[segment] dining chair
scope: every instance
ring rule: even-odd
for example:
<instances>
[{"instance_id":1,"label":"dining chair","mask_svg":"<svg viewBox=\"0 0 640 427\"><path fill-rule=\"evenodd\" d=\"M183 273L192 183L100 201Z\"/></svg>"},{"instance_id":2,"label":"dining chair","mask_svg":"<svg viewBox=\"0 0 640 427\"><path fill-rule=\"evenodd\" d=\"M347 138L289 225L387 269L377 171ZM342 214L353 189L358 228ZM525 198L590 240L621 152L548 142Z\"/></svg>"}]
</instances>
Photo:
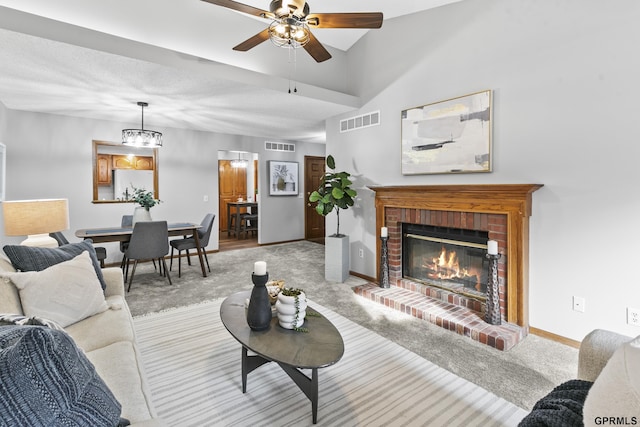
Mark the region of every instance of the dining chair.
<instances>
[{"instance_id":1,"label":"dining chair","mask_svg":"<svg viewBox=\"0 0 640 427\"><path fill-rule=\"evenodd\" d=\"M119 247L120 245L120 250L123 254L123 257L121 263L121 268L123 272L125 271L126 259L125 252L129 242L125 242L121 241ZM123 215L121 221L121 227L132 227L133 221L133 215ZM126 275L125 277L125 282L126 280Z\"/></svg>"},{"instance_id":2,"label":"dining chair","mask_svg":"<svg viewBox=\"0 0 640 427\"><path fill-rule=\"evenodd\" d=\"M178 257L179 279L181 276L181 252L185 249L187 256L188 264L191 265L189 251L191 249L197 249L195 238L195 236L190 236L185 238L172 240L170 242L171 250L170 271L172 267L174 252L175 248L178 252ZM208 271L211 272L208 261L205 249L209 242L211 232L213 227L213 223L215 218L215 214L208 213L201 222L201 227L197 230L200 247L203 251L203 255L207 265Z\"/></svg>"},{"instance_id":3,"label":"dining chair","mask_svg":"<svg viewBox=\"0 0 640 427\"><path fill-rule=\"evenodd\" d=\"M168 279L170 285L172 285L171 279L168 271L166 267L165 257L169 251L168 228L167 221L145 221L138 222L134 225L132 234L125 252L125 256L127 260L125 277L128 277L129 264L133 259L134 263L129 281L127 292L130 290L137 264L139 260L158 260L160 273Z\"/></svg>"},{"instance_id":4,"label":"dining chair","mask_svg":"<svg viewBox=\"0 0 640 427\"><path fill-rule=\"evenodd\" d=\"M102 247L94 247L97 258L100 263L100 268L104 268L105 265L104 262L107 256L106 248ZM55 239L60 247L70 243L66 238L62 232L54 232L49 234L49 236Z\"/></svg>"}]
</instances>

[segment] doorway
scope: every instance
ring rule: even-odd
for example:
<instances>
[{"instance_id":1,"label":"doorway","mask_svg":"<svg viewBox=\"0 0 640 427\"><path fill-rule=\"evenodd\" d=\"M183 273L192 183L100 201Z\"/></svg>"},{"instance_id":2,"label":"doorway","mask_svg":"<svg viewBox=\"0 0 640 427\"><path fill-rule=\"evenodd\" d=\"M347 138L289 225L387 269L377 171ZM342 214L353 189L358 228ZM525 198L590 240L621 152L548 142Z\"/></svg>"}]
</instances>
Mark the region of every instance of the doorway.
<instances>
[{"instance_id":1,"label":"doorway","mask_svg":"<svg viewBox=\"0 0 640 427\"><path fill-rule=\"evenodd\" d=\"M325 236L325 217L317 213L313 204L308 201L309 195L314 191L318 189L325 172L325 157L305 156L304 161L304 180L306 200L305 201L305 240L313 241L324 244Z\"/></svg>"},{"instance_id":2,"label":"doorway","mask_svg":"<svg viewBox=\"0 0 640 427\"><path fill-rule=\"evenodd\" d=\"M256 191L258 187L258 154L240 151L220 151L218 155L219 209L219 251L258 246L258 233L242 233L238 235L229 232L228 203L239 201L256 201ZM242 208L242 213L248 213L246 208Z\"/></svg>"}]
</instances>

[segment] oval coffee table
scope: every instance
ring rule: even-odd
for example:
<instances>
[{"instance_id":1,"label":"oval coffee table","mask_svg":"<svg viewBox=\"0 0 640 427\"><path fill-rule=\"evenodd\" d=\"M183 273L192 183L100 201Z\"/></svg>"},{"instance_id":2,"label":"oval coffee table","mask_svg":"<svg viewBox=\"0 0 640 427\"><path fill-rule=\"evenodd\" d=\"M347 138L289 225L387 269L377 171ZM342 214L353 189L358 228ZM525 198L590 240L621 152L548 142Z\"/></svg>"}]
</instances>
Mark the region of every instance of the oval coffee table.
<instances>
[{"instance_id":1,"label":"oval coffee table","mask_svg":"<svg viewBox=\"0 0 640 427\"><path fill-rule=\"evenodd\" d=\"M344 352L344 344L340 333L330 321L317 313L311 306L307 308L307 317L303 326L308 329L308 332L301 332L285 329L279 326L277 317L273 317L269 328L262 331L251 330L247 324L245 302L250 296L250 290L233 294L223 301L220 310L221 320L228 331L242 346L242 391L246 393L247 375L257 368L268 362L276 362L311 401L313 422L317 423L318 391L318 369L332 365L340 360ZM300 369L311 369L311 378L304 374ZM247 350L252 351L255 355L248 356Z\"/></svg>"}]
</instances>

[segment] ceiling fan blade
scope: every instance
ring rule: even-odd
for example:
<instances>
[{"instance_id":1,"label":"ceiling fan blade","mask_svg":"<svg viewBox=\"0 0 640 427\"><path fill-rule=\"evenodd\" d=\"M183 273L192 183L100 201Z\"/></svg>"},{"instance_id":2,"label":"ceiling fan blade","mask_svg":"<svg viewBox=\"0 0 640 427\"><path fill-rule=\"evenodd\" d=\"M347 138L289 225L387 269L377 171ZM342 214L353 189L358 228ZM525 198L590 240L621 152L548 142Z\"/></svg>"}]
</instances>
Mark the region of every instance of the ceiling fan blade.
<instances>
[{"instance_id":1,"label":"ceiling fan blade","mask_svg":"<svg viewBox=\"0 0 640 427\"><path fill-rule=\"evenodd\" d=\"M267 11L253 7L254 6L247 5L230 0L201 0L203 1L212 4L224 7L251 15L261 17L269 18L273 18L273 14Z\"/></svg>"},{"instance_id":2,"label":"ceiling fan blade","mask_svg":"<svg viewBox=\"0 0 640 427\"><path fill-rule=\"evenodd\" d=\"M269 39L269 30L268 28L250 38L234 47L233 46L233 50L240 51L246 51Z\"/></svg>"},{"instance_id":3,"label":"ceiling fan blade","mask_svg":"<svg viewBox=\"0 0 640 427\"><path fill-rule=\"evenodd\" d=\"M365 13L330 13L310 14L305 18L308 25L318 28L381 28L383 21L383 14L379 12L369 12Z\"/></svg>"},{"instance_id":4,"label":"ceiling fan blade","mask_svg":"<svg viewBox=\"0 0 640 427\"><path fill-rule=\"evenodd\" d=\"M312 33L310 33L310 41L302 47L318 62L322 62L327 60L331 58L331 55Z\"/></svg>"}]
</instances>

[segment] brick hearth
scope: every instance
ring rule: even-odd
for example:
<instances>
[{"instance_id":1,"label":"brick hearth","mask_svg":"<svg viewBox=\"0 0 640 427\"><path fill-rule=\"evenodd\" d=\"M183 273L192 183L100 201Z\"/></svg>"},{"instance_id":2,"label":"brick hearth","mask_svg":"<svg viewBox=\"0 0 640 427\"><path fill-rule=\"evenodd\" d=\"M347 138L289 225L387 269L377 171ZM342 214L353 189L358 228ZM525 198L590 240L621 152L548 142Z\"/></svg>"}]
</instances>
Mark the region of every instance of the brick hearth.
<instances>
[{"instance_id":1,"label":"brick hearth","mask_svg":"<svg viewBox=\"0 0 640 427\"><path fill-rule=\"evenodd\" d=\"M526 335L526 329L506 322L501 325L491 325L483 321L482 316L479 312L402 288L394 286L386 289L380 288L377 284L369 283L354 288L356 294L378 303L434 324L500 350L509 350L523 339Z\"/></svg>"},{"instance_id":2,"label":"brick hearth","mask_svg":"<svg viewBox=\"0 0 640 427\"><path fill-rule=\"evenodd\" d=\"M528 334L528 218L531 212L531 194L542 186L535 184L500 185L371 187L376 193L376 221L378 231L384 224L389 230L389 275L391 288L384 289L372 283L354 288L357 294L377 302L501 350L509 350ZM402 277L402 223L421 224L487 231L490 239L498 241L501 257L498 271L500 288L502 325L490 325L483 321L485 306L484 302L422 283L413 282ZM378 261L381 245L378 241Z\"/></svg>"}]
</instances>

